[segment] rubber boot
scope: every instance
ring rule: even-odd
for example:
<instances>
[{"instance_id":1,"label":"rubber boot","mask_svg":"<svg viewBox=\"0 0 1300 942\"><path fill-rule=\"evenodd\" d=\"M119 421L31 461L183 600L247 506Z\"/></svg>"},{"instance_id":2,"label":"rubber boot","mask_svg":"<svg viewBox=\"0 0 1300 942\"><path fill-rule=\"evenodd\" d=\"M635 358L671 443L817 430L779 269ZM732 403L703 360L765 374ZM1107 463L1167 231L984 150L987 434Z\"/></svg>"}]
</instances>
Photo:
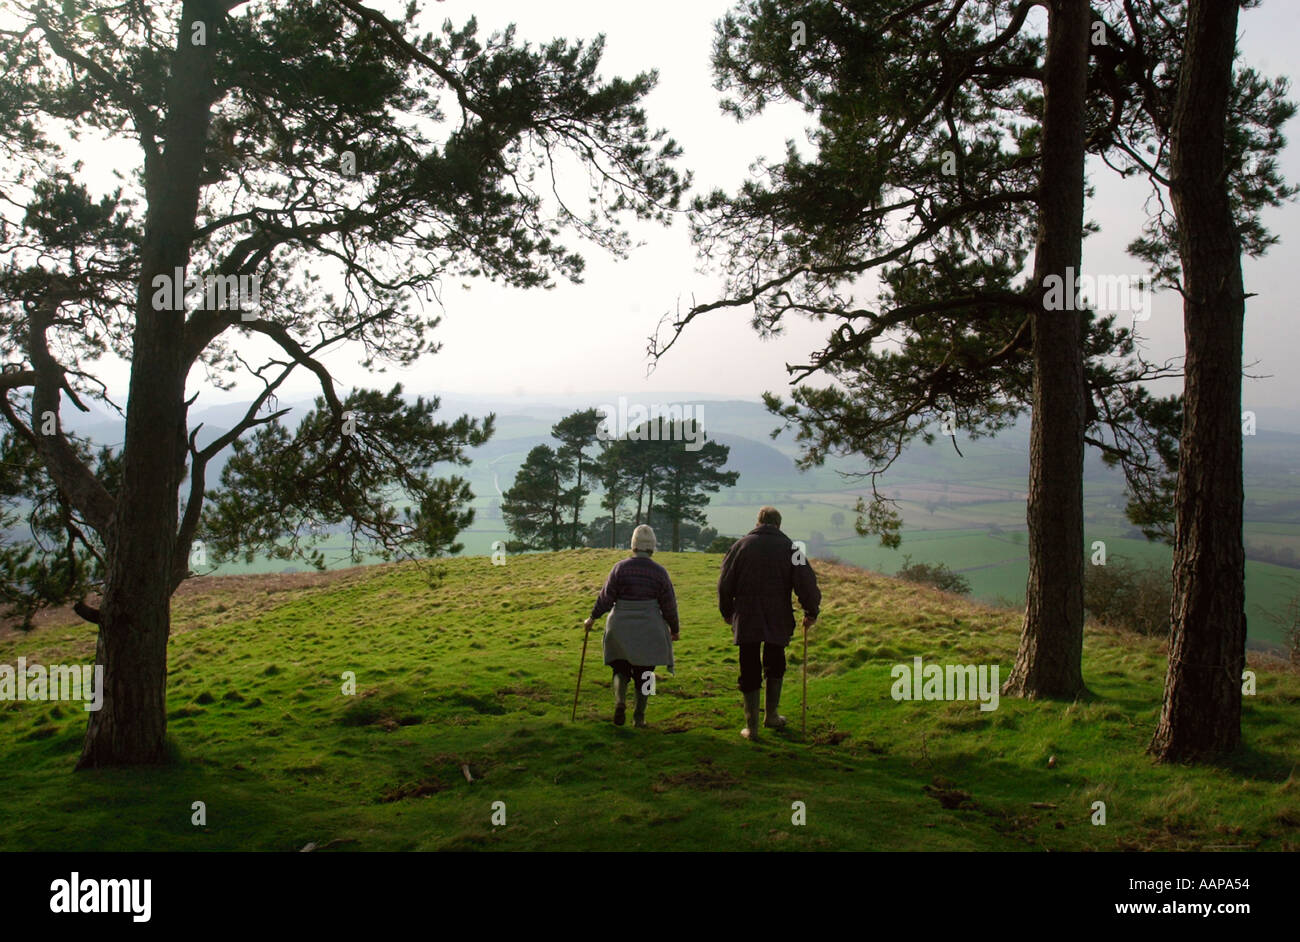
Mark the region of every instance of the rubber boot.
<instances>
[{"instance_id":1,"label":"rubber boot","mask_svg":"<svg viewBox=\"0 0 1300 942\"><path fill-rule=\"evenodd\" d=\"M614 725L621 726L625 724L626 696L629 679L623 675L615 673L613 680L613 685L615 700L615 710L613 720Z\"/></svg>"},{"instance_id":2,"label":"rubber boot","mask_svg":"<svg viewBox=\"0 0 1300 942\"><path fill-rule=\"evenodd\" d=\"M757 689L743 692L746 727L740 732L743 737L752 741L756 741L758 737L759 721L759 708L760 690Z\"/></svg>"},{"instance_id":3,"label":"rubber boot","mask_svg":"<svg viewBox=\"0 0 1300 942\"><path fill-rule=\"evenodd\" d=\"M787 719L778 713L783 678L769 679L766 683L765 719L764 724L767 728L779 729L787 726Z\"/></svg>"},{"instance_id":4,"label":"rubber boot","mask_svg":"<svg viewBox=\"0 0 1300 942\"><path fill-rule=\"evenodd\" d=\"M648 725L645 720L645 712L649 696L641 691L639 686L635 692L634 725L638 728L644 728Z\"/></svg>"}]
</instances>

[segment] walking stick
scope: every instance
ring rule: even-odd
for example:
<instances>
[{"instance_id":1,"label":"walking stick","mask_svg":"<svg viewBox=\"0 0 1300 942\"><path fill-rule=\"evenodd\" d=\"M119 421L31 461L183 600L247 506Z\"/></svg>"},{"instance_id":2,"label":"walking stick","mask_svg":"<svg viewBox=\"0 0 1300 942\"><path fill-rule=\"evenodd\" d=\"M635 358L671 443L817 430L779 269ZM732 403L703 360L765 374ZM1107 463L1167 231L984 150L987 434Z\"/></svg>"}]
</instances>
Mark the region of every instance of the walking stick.
<instances>
[{"instance_id":1,"label":"walking stick","mask_svg":"<svg viewBox=\"0 0 1300 942\"><path fill-rule=\"evenodd\" d=\"M802 667L802 735L806 738L807 696L807 623L805 619L803 626L803 653L801 665Z\"/></svg>"},{"instance_id":2,"label":"walking stick","mask_svg":"<svg viewBox=\"0 0 1300 942\"><path fill-rule=\"evenodd\" d=\"M576 720L576 711L580 689L582 673L585 662L585 656L589 634L591 629L587 626L584 632L584 636L582 652L574 701L571 722Z\"/></svg>"}]
</instances>

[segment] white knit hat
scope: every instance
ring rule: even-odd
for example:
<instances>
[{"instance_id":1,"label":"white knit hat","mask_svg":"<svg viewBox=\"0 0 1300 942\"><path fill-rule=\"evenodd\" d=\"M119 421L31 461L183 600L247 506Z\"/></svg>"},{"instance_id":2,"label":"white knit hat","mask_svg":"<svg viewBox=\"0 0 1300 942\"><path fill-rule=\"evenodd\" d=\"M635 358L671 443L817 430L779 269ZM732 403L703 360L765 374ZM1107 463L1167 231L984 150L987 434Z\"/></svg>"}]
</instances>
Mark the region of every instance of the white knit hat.
<instances>
[{"instance_id":1,"label":"white knit hat","mask_svg":"<svg viewBox=\"0 0 1300 942\"><path fill-rule=\"evenodd\" d=\"M656 537L654 531L650 526L643 524L636 527L632 535L630 547L635 551L649 551L653 552L656 548Z\"/></svg>"}]
</instances>

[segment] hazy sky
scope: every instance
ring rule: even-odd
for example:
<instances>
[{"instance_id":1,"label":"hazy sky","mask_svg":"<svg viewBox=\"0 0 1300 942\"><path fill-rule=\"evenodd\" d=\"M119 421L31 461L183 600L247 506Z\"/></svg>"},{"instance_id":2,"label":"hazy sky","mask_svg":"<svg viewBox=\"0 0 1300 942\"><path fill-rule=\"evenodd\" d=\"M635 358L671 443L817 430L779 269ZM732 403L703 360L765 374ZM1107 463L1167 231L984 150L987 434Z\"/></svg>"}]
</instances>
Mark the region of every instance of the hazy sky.
<instances>
[{"instance_id":1,"label":"hazy sky","mask_svg":"<svg viewBox=\"0 0 1300 942\"><path fill-rule=\"evenodd\" d=\"M825 342L827 326L797 320L778 340L760 341L748 325L748 310L720 311L696 321L648 379L645 341L665 312L718 296L718 279L700 272L683 217L672 228L640 227L632 230L645 244L620 263L592 246L583 247L589 264L583 285L559 284L554 290L517 291L479 282L466 292L455 282L444 287L444 320L435 337L444 349L405 374L367 375L355 365L355 351L345 351L328 362L344 385L386 386L399 379L411 390L528 397L614 391L648 400L663 392L684 390L754 399L763 391L787 388L786 363L801 363ZM697 192L719 186L733 190L759 155L778 157L787 138L803 139L808 117L792 107L777 108L760 120L739 124L719 112L709 62L714 22L733 5L732 0L667 0L651 5L589 0L446 0L425 5L427 27L434 30L445 16L458 25L474 14L484 34L516 22L520 40L608 37L602 73L607 77L657 68L661 82L646 104L652 125L666 128L685 150L682 165L694 171ZM1289 368L1300 354L1292 319L1293 274L1300 237L1300 209L1293 204L1266 214L1266 224L1283 239L1264 260L1246 262L1247 290L1258 295L1249 300L1245 347L1248 372L1273 376L1246 384L1245 408L1295 407L1300 389ZM1087 212L1103 229L1085 243L1084 272L1142 273L1123 249L1138 231L1149 188L1138 180L1121 183L1109 169L1093 163L1089 174L1098 191ZM1300 1L1266 0L1261 8L1242 13L1241 46L1246 62L1267 74L1289 74L1300 29ZM1182 355L1181 309L1173 295L1158 296L1142 333L1149 339L1148 356L1156 360ZM1283 156L1282 169L1289 180L1300 180L1300 156L1292 145ZM314 392L309 376L285 388L286 399ZM231 398L205 389L198 407ZM376 3L390 11L401 4Z\"/></svg>"},{"instance_id":2,"label":"hazy sky","mask_svg":"<svg viewBox=\"0 0 1300 942\"><path fill-rule=\"evenodd\" d=\"M439 335L444 350L408 378L414 388L534 395L589 390L625 390L629 396L684 389L748 398L787 387L786 363L805 363L808 353L823 346L828 326L798 320L777 340L762 342L749 327L747 310L719 311L695 322L647 380L645 342L664 312L716 297L718 280L700 274L684 218L672 227L640 230L646 243L623 263L591 250L585 284L528 292L478 285L471 291L448 290L443 299L447 310ZM666 0L651 6L581 0L539 3L534 0L446 0L428 7L431 25L445 16L458 23L472 13L485 31L516 22L521 39L606 35L605 76L657 68L661 82L646 104L653 124L666 127L684 148L684 164L694 171L697 190L734 187L757 156L779 157L787 137L802 140L809 120L798 108L786 107L743 125L720 113L709 62L714 22L734 5L730 0ZM1249 301L1245 360L1253 374L1273 374L1271 379L1246 383L1246 408L1296 405L1300 386L1290 373L1300 349L1293 323L1293 274L1300 244L1300 207L1289 205L1266 216L1268 226L1283 238L1264 260L1246 263L1247 290L1259 295ZM1149 187L1137 180L1122 181L1098 163L1088 169L1098 191L1087 212L1103 229L1085 243L1084 272L1142 272L1123 250L1139 228ZM1245 61L1267 74L1290 74L1300 30L1300 1L1266 0L1261 8L1242 13L1240 43ZM1155 360L1182 355L1181 305L1171 294L1157 297L1143 331ZM1300 156L1294 143L1283 156L1282 169L1289 180L1300 180ZM1300 134L1295 121L1287 129L1293 138Z\"/></svg>"}]
</instances>

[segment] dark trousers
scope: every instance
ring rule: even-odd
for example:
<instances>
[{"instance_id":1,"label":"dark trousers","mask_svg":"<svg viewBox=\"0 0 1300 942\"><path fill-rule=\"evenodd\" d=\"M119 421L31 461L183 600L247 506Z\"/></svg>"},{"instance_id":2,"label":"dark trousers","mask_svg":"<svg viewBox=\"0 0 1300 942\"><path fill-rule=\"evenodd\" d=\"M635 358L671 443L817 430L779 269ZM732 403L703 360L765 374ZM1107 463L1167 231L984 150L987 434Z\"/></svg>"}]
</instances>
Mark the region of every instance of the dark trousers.
<instances>
[{"instance_id":1,"label":"dark trousers","mask_svg":"<svg viewBox=\"0 0 1300 942\"><path fill-rule=\"evenodd\" d=\"M646 679L646 673L653 673L655 669L654 665L646 666L633 666L625 659L616 659L610 666L615 674L629 679L636 691L640 690Z\"/></svg>"},{"instance_id":2,"label":"dark trousers","mask_svg":"<svg viewBox=\"0 0 1300 942\"><path fill-rule=\"evenodd\" d=\"M756 642L739 644L740 677L739 688L742 693L760 689L762 686L764 671L768 680L782 679L786 669L786 660L783 645Z\"/></svg>"}]
</instances>

